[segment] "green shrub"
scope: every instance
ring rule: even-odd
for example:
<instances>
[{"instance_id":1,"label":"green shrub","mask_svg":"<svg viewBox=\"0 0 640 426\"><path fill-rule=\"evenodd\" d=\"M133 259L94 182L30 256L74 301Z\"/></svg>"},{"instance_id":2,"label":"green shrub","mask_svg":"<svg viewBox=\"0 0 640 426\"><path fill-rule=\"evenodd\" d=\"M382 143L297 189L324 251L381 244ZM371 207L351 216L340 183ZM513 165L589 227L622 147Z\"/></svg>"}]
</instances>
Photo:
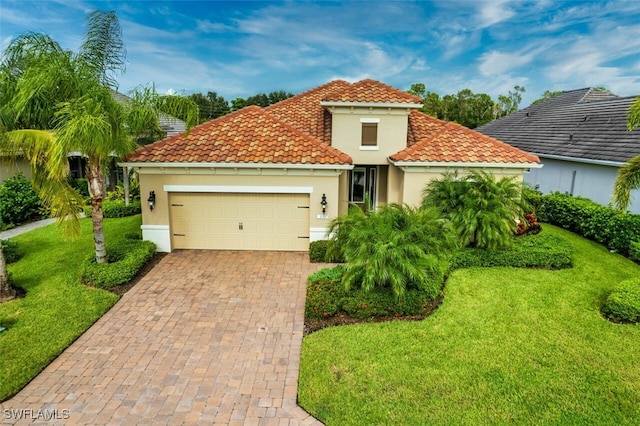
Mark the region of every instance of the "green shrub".
<instances>
[{"instance_id":1,"label":"green shrub","mask_svg":"<svg viewBox=\"0 0 640 426\"><path fill-rule=\"evenodd\" d=\"M615 250L619 253L626 256L630 254L630 246L633 241L640 241L640 215L625 213L621 213L613 216L609 226L609 237L607 243L608 247Z\"/></svg>"},{"instance_id":2,"label":"green shrub","mask_svg":"<svg viewBox=\"0 0 640 426\"><path fill-rule=\"evenodd\" d=\"M542 193L534 188L527 184L523 184L522 191L522 198L529 211L537 215L539 214L539 210L541 206L543 198Z\"/></svg>"},{"instance_id":3,"label":"green shrub","mask_svg":"<svg viewBox=\"0 0 640 426\"><path fill-rule=\"evenodd\" d=\"M633 323L640 322L640 278L636 278L622 281L618 288L611 293L607 299L602 309L603 314L608 318L617 322L629 322Z\"/></svg>"},{"instance_id":4,"label":"green shrub","mask_svg":"<svg viewBox=\"0 0 640 426\"><path fill-rule=\"evenodd\" d=\"M139 201L132 201L129 205L125 205L124 201L109 201L105 200L102 205L103 213L103 218L118 218L136 215L141 213L141 205ZM92 211L92 209L90 205L85 208L85 215L90 218Z\"/></svg>"},{"instance_id":5,"label":"green shrub","mask_svg":"<svg viewBox=\"0 0 640 426\"><path fill-rule=\"evenodd\" d=\"M69 176L68 180L71 187L75 189L83 198L85 198L89 197L88 183L86 179L84 178L74 178L71 176Z\"/></svg>"},{"instance_id":6,"label":"green shrub","mask_svg":"<svg viewBox=\"0 0 640 426\"><path fill-rule=\"evenodd\" d=\"M142 240L142 234L139 232L128 232L123 235L125 239L132 240Z\"/></svg>"},{"instance_id":7,"label":"green shrub","mask_svg":"<svg viewBox=\"0 0 640 426\"><path fill-rule=\"evenodd\" d=\"M346 291L342 279L345 273L345 266L339 265L335 267L320 269L307 278L307 295L305 305L305 319L319 319L332 317L341 312L345 312L354 318L369 318L383 316L418 315L423 312L427 304L433 300L439 294L444 280L434 281L432 291L427 291L415 289L407 290L402 298L399 300L391 288L375 288L370 291L365 291L361 289Z\"/></svg>"},{"instance_id":8,"label":"green shrub","mask_svg":"<svg viewBox=\"0 0 640 426\"><path fill-rule=\"evenodd\" d=\"M513 242L511 237L517 230L517 220L523 220L525 205L521 191L522 185L516 181L514 177L505 177L498 180L491 173L474 171L465 176L460 176L456 173L447 173L440 179L432 180L423 191L423 197L422 204L423 208L436 208L442 217L450 220L463 245L487 249L494 249L508 246Z\"/></svg>"},{"instance_id":9,"label":"green shrub","mask_svg":"<svg viewBox=\"0 0 640 426\"><path fill-rule=\"evenodd\" d=\"M342 278L344 274L344 267L340 265L336 266L337 267L320 269L307 278L307 294L305 304L305 317L309 319L317 319L330 317L335 315L341 308L343 300L347 293L344 289L342 282Z\"/></svg>"},{"instance_id":10,"label":"green shrub","mask_svg":"<svg viewBox=\"0 0 640 426\"><path fill-rule=\"evenodd\" d=\"M629 256L632 260L638 263L640 263L640 241L630 242Z\"/></svg>"},{"instance_id":11,"label":"green shrub","mask_svg":"<svg viewBox=\"0 0 640 426\"><path fill-rule=\"evenodd\" d=\"M107 256L108 262L103 264L96 263L95 258L93 254L84 261L82 267L82 281L87 284L106 289L129 282L148 261L153 257L156 252L156 247L152 242L146 241L140 241L127 240L115 245L107 246Z\"/></svg>"},{"instance_id":12,"label":"green shrub","mask_svg":"<svg viewBox=\"0 0 640 426\"><path fill-rule=\"evenodd\" d=\"M557 236L541 233L542 234L527 235L515 238L513 247L507 249L487 250L472 248L465 248L457 252L452 259L452 268L479 267L487 267L498 266L555 269L570 268L573 263L572 259L573 249L567 241Z\"/></svg>"},{"instance_id":13,"label":"green shrub","mask_svg":"<svg viewBox=\"0 0 640 426\"><path fill-rule=\"evenodd\" d=\"M40 198L30 182L21 173L5 180L0 187L0 221L5 224L20 224L41 217L44 211Z\"/></svg>"},{"instance_id":14,"label":"green shrub","mask_svg":"<svg viewBox=\"0 0 640 426\"><path fill-rule=\"evenodd\" d=\"M354 318L362 319L385 316L403 316L418 315L424 312L425 308L433 299L424 292L417 290L408 290L400 301L391 290L387 288L378 288L370 292L356 291L344 298L342 308L347 313Z\"/></svg>"},{"instance_id":15,"label":"green shrub","mask_svg":"<svg viewBox=\"0 0 640 426\"><path fill-rule=\"evenodd\" d=\"M3 254L6 262L8 264L14 263L18 261L23 255L23 254L19 247L17 243L10 239L5 239L1 241Z\"/></svg>"},{"instance_id":16,"label":"green shrub","mask_svg":"<svg viewBox=\"0 0 640 426\"><path fill-rule=\"evenodd\" d=\"M328 247L329 241L327 240L318 240L310 243L309 248L309 255L311 263L321 263L325 262L326 252Z\"/></svg>"}]
</instances>

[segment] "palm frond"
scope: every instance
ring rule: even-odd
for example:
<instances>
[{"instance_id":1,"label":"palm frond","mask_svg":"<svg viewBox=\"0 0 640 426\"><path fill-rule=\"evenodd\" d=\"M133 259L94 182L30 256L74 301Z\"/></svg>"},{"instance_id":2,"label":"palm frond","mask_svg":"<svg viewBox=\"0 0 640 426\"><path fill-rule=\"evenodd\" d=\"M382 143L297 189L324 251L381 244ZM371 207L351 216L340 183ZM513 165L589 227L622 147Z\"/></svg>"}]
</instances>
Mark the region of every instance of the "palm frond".
<instances>
[{"instance_id":1,"label":"palm frond","mask_svg":"<svg viewBox=\"0 0 640 426\"><path fill-rule=\"evenodd\" d=\"M120 25L116 15L113 11L108 12L96 10L87 15L87 31L85 40L80 49L78 57L80 65L88 67L90 71L101 84L110 87L117 87L117 82L115 78L115 74L123 72L125 68L126 50L122 38L122 33Z\"/></svg>"},{"instance_id":2,"label":"palm frond","mask_svg":"<svg viewBox=\"0 0 640 426\"><path fill-rule=\"evenodd\" d=\"M630 159L629 161L619 168L616 178L612 200L615 207L620 211L625 211L628 207L631 201L631 191L640 188L640 156L637 156Z\"/></svg>"}]
</instances>

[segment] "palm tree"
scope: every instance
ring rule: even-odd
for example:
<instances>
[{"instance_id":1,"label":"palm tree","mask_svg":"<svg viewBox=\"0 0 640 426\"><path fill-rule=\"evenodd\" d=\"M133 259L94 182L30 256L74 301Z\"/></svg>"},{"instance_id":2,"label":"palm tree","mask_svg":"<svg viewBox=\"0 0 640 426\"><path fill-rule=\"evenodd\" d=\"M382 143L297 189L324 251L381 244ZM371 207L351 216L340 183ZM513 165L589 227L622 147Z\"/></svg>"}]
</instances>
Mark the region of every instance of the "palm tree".
<instances>
[{"instance_id":1,"label":"palm tree","mask_svg":"<svg viewBox=\"0 0 640 426\"><path fill-rule=\"evenodd\" d=\"M125 51L117 18L113 12L94 11L88 14L88 28L85 40L77 53L64 50L47 35L30 33L15 38L6 49L4 60L0 67L0 119L4 132L0 148L13 155L22 154L31 162L34 186L39 192L44 202L58 219L65 222L71 235L79 234L78 214L82 208L82 201L65 180L68 174L68 153L78 151L87 157L86 177L91 200L94 241L97 262L102 263L107 260L103 229L102 201L106 195L104 175L110 158L124 156L136 147L135 139L157 127L159 111L185 118L188 127L197 123L198 111L194 103L183 97L157 95L154 88L134 97L134 101L123 105L114 100L113 92L116 88L115 74L124 71Z\"/></svg>"},{"instance_id":2,"label":"palm tree","mask_svg":"<svg viewBox=\"0 0 640 426\"><path fill-rule=\"evenodd\" d=\"M516 182L514 178L502 178L497 181L491 173L475 171L461 178L456 174L446 174L443 178L430 182L423 192L423 207L437 208L441 215L451 221L464 245L472 245L479 248L492 249L509 246L512 242L512 237L517 228L517 219L524 220L524 211L526 207L521 194L521 185Z\"/></svg>"},{"instance_id":3,"label":"palm tree","mask_svg":"<svg viewBox=\"0 0 640 426\"><path fill-rule=\"evenodd\" d=\"M440 220L435 212L425 209L417 209L404 205L390 204L371 212L367 217L357 206L344 218L337 219L337 233L333 236L341 244L347 264L343 281L347 290L355 284L364 291L369 292L376 288L390 288L398 298L402 298L407 290L413 288L426 292L432 300L440 290L446 266L445 258L447 251L455 245L447 222Z\"/></svg>"},{"instance_id":4,"label":"palm tree","mask_svg":"<svg viewBox=\"0 0 640 426\"><path fill-rule=\"evenodd\" d=\"M614 186L614 192L612 198L613 203L616 208L621 211L626 211L630 203L630 194L632 190L640 188L640 156L635 156L619 168ZM630 109L627 125L628 130L631 131L640 125L640 96L633 104Z\"/></svg>"}]
</instances>

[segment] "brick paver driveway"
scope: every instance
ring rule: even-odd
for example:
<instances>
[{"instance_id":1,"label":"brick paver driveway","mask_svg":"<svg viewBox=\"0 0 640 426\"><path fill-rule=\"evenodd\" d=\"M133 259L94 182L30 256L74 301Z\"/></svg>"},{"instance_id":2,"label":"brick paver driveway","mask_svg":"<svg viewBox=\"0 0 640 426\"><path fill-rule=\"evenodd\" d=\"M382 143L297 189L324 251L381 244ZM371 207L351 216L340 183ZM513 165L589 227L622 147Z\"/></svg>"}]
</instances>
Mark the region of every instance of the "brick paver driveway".
<instances>
[{"instance_id":1,"label":"brick paver driveway","mask_svg":"<svg viewBox=\"0 0 640 426\"><path fill-rule=\"evenodd\" d=\"M309 264L307 253L198 251L179 251L168 255L155 267L104 316L16 396L3 404L3 421L14 421L7 410L14 409L30 418L54 415L56 423L77 424L276 424L320 424L296 405L297 385L302 335L306 276L321 266Z\"/></svg>"}]
</instances>

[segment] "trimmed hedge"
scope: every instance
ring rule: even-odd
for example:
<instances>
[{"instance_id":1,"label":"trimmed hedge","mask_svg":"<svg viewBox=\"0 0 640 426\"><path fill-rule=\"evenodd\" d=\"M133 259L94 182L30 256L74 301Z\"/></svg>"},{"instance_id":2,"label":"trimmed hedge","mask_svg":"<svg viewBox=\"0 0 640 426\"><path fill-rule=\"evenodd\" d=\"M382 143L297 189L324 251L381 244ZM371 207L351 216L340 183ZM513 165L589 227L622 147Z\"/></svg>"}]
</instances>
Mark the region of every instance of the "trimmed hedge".
<instances>
[{"instance_id":1,"label":"trimmed hedge","mask_svg":"<svg viewBox=\"0 0 640 426\"><path fill-rule=\"evenodd\" d=\"M626 256L630 255L631 243L635 241L640 241L640 215L625 213L620 213L610 207L604 206L582 197L574 197L556 192L544 196L540 212L540 216L544 221L557 225L602 244L615 251Z\"/></svg>"},{"instance_id":2,"label":"trimmed hedge","mask_svg":"<svg viewBox=\"0 0 640 426\"><path fill-rule=\"evenodd\" d=\"M473 248L465 248L458 251L453 257L451 263L453 268L480 267L489 267L496 266L530 268L559 269L572 267L573 263L572 257L573 249L567 241L557 236L542 233L522 236L514 238L514 244L511 248L495 250L485 250Z\"/></svg>"},{"instance_id":3,"label":"trimmed hedge","mask_svg":"<svg viewBox=\"0 0 640 426\"><path fill-rule=\"evenodd\" d=\"M426 306L439 295L444 279L439 284L435 296L429 291L424 291L413 289L407 290L403 298L399 300L390 288L376 288L369 292L358 290L346 291L342 282L342 278L345 272L345 266L340 265L319 270L307 278L307 295L305 305L305 318L310 319L328 318L334 316L339 312L345 312L352 317L361 319L382 316L418 315L424 312Z\"/></svg>"},{"instance_id":4,"label":"trimmed hedge","mask_svg":"<svg viewBox=\"0 0 640 426\"><path fill-rule=\"evenodd\" d=\"M136 215L141 213L141 205L140 201L131 201L129 205L125 205L124 201L119 201L105 200L102 205L103 213L103 218L119 218ZM87 217L91 217L92 209L90 205L85 208L85 214Z\"/></svg>"},{"instance_id":5,"label":"trimmed hedge","mask_svg":"<svg viewBox=\"0 0 640 426\"><path fill-rule=\"evenodd\" d=\"M18 174L5 180L0 187L0 222L6 225L16 225L27 222L34 219L40 218L45 212L38 194L33 187L31 182L23 174Z\"/></svg>"},{"instance_id":6,"label":"trimmed hedge","mask_svg":"<svg viewBox=\"0 0 640 426\"><path fill-rule=\"evenodd\" d=\"M630 245L629 256L631 259L637 263L640 263L640 241L635 241L637 242L632 242Z\"/></svg>"},{"instance_id":7,"label":"trimmed hedge","mask_svg":"<svg viewBox=\"0 0 640 426\"><path fill-rule=\"evenodd\" d=\"M147 241L126 240L124 241L107 247L107 254L108 262L103 264L96 263L95 258L93 254L83 262L81 276L83 283L91 285L101 288L108 289L118 285L126 283L135 277L138 272L156 253L156 246L151 242Z\"/></svg>"},{"instance_id":8,"label":"trimmed hedge","mask_svg":"<svg viewBox=\"0 0 640 426\"><path fill-rule=\"evenodd\" d=\"M608 318L614 321L632 323L640 322L640 278L636 278L622 281L618 288L609 295L602 309L603 314Z\"/></svg>"},{"instance_id":9,"label":"trimmed hedge","mask_svg":"<svg viewBox=\"0 0 640 426\"><path fill-rule=\"evenodd\" d=\"M344 263L345 261L342 257L330 256L331 252L335 253L339 251L334 250L330 252L329 248L332 243L333 245L333 240L318 240L310 243L309 248L309 255L311 263Z\"/></svg>"}]
</instances>

